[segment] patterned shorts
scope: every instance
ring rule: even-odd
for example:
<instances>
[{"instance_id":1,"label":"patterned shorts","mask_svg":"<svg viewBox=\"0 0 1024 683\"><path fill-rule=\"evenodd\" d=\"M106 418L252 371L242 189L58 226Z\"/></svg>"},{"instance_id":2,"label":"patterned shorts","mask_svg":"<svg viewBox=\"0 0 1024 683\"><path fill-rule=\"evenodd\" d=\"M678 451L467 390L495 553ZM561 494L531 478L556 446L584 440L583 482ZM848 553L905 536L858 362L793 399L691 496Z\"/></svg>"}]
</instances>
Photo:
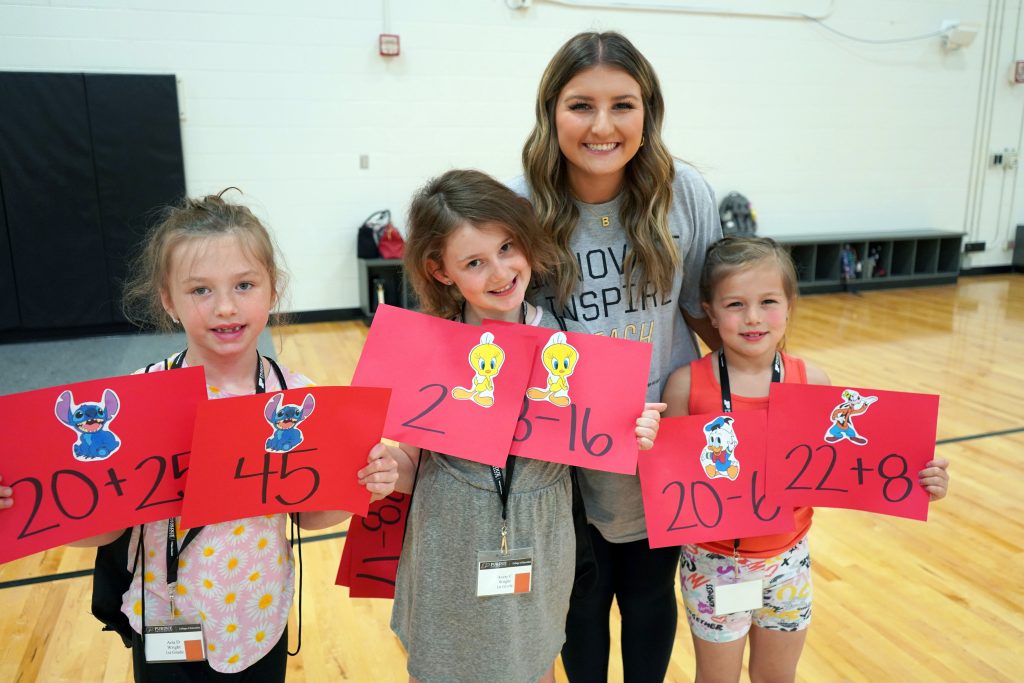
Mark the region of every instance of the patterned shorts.
<instances>
[{"instance_id":1,"label":"patterned shorts","mask_svg":"<svg viewBox=\"0 0 1024 683\"><path fill-rule=\"evenodd\" d=\"M763 608L715 617L713 583L725 580L731 582L736 579L733 558L709 552L695 545L683 546L680 572L682 593L692 633L703 640L711 642L730 642L743 638L748 632L752 624L764 629L782 631L797 631L807 628L810 624L812 593L810 561L806 537L781 555L769 558L739 558L739 580L748 580L761 576L763 584Z\"/></svg>"}]
</instances>

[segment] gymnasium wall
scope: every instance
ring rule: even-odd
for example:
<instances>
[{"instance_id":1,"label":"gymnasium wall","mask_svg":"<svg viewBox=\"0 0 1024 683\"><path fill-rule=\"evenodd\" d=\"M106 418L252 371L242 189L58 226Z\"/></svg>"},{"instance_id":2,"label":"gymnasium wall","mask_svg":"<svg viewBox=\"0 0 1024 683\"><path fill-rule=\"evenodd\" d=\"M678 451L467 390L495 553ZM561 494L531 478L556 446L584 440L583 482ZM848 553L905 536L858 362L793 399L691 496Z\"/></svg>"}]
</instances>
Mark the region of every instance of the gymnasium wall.
<instances>
[{"instance_id":1,"label":"gymnasium wall","mask_svg":"<svg viewBox=\"0 0 1024 683\"><path fill-rule=\"evenodd\" d=\"M539 0L524 9L511 9L504 0L357 0L220 0L25 0L0 3L0 70L171 73L178 75L187 186L193 195L239 185L254 209L272 225L293 275L289 309L299 311L358 307L355 229L375 209L390 207L401 229L410 195L426 178L452 167L477 167L504 179L518 173L521 145L531 127L536 86L546 62L561 43L579 30L618 30L627 34L656 65L667 97L666 138L673 153L699 166L721 196L736 189L753 199L763 234L785 235L934 228L969 232L967 240L987 242L987 250L965 258L965 267L1008 265L1013 224L1024 223L1024 175L988 164L989 151L1021 147L1024 85L1011 86L1005 77L1014 55L1024 60L1020 0L707 0L682 3L729 10L826 14L825 24L860 38L885 41L935 32L946 18L978 23L981 30L972 46L947 53L936 36L912 42L869 44L838 36L810 20L703 13L580 8ZM386 59L377 54L377 36L384 31L401 35L401 56Z\"/></svg>"}]
</instances>

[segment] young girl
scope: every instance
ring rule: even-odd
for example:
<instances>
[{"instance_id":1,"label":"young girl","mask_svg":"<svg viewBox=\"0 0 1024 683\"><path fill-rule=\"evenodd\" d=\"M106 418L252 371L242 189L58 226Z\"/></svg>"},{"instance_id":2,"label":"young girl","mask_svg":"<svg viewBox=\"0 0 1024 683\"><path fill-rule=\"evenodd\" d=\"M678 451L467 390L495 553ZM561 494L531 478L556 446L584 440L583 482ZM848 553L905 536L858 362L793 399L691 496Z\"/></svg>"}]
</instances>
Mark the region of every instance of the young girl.
<instances>
[{"instance_id":1,"label":"young girl","mask_svg":"<svg viewBox=\"0 0 1024 683\"><path fill-rule=\"evenodd\" d=\"M658 79L651 64L623 35L610 33L580 33L561 47L546 68L538 90L535 126L522 152L525 176L512 183L513 190L532 199L543 230L552 236L559 250L555 276L547 278L538 299L560 316L581 322L593 333L644 341L653 344L647 401L658 401L670 371L699 357L691 330L696 331L712 349L720 343L699 305L696 286L705 251L722 234L712 189L692 166L672 158L661 137L665 108ZM594 683L607 680L610 648L609 617L613 597L621 615L621 643L625 681L662 682L670 659L677 621L674 581L680 548L649 548L638 477L594 471L579 472L598 568L597 589L572 597L562 657L568 677L574 683Z\"/></svg>"},{"instance_id":2,"label":"young girl","mask_svg":"<svg viewBox=\"0 0 1024 683\"><path fill-rule=\"evenodd\" d=\"M144 555L121 607L134 629L133 654L135 681L195 681L222 680L221 674L238 674L231 679L259 681L284 681L287 662L287 624L293 593L294 578L291 551L285 531L286 515L274 514L209 525L191 538L175 519L144 525ZM155 372L168 367L203 366L211 399L310 386L309 378L277 366L258 354L257 341L282 293L285 274L276 266L274 247L267 230L246 207L226 202L219 195L185 201L169 210L148 238L135 275L126 292L126 311L165 330L180 324L187 336L187 349L148 369ZM175 623L202 624L207 646L207 662L183 664L147 663L142 636L142 605L147 626ZM375 451L357 476L376 499L390 494L397 479L397 465L387 452ZM297 519L303 529L321 529L348 519L347 511L302 512ZM173 603L168 576L168 533L177 535L180 553ZM75 542L77 546L105 545L122 536L121 530ZM128 567L132 568L140 532L133 528ZM9 488L1 488L6 508L13 504Z\"/></svg>"},{"instance_id":3,"label":"young girl","mask_svg":"<svg viewBox=\"0 0 1024 683\"><path fill-rule=\"evenodd\" d=\"M697 683L738 682L748 633L751 645L749 666L751 681L793 681L811 617L811 574L806 535L811 523L812 509L797 507L795 532L684 546L682 563L682 591L695 649ZM673 372L665 388L666 416L719 412L726 396L731 395L733 411L766 408L777 353L782 359L778 382L831 384L825 373L809 363L782 352L787 324L798 294L794 267L787 251L769 238L727 237L709 248L700 284L702 306L723 340L722 349ZM770 566L779 570L764 579L764 608L735 613L713 621L697 607L708 598L707 588L732 569L735 561L742 579L755 579ZM948 484L947 461L942 459L930 461L917 477L933 501L945 496ZM728 382L721 381L725 371Z\"/></svg>"},{"instance_id":4,"label":"young girl","mask_svg":"<svg viewBox=\"0 0 1024 683\"><path fill-rule=\"evenodd\" d=\"M564 622L574 578L575 540L571 510L571 479L567 466L526 458L513 458L500 477L488 466L402 444L395 447L380 445L377 449L390 452L400 463L399 491L415 490L399 570L391 625L408 652L410 681L500 681L504 683L553 681L553 663L564 640ZM533 274L546 272L554 261L551 247L540 232L530 204L493 179L477 171L451 171L425 185L411 204L404 265L425 312L478 326L485 318L559 329L556 319L547 311L524 302ZM508 489L507 512L508 548L532 548L533 574L529 593L477 597L476 553L499 550L503 507L498 484ZM635 429L640 447L649 449L657 432L659 406L646 406ZM583 331L570 321L568 331Z\"/></svg>"}]
</instances>

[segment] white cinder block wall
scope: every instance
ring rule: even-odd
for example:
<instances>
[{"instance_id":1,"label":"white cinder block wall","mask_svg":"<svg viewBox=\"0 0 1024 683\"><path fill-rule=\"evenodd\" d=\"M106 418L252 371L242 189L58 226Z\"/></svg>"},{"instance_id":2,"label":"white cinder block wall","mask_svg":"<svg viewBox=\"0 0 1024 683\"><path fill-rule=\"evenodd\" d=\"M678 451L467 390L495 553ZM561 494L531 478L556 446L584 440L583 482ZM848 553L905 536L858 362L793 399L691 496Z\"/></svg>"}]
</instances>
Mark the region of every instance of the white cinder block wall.
<instances>
[{"instance_id":1,"label":"white cinder block wall","mask_svg":"<svg viewBox=\"0 0 1024 683\"><path fill-rule=\"evenodd\" d=\"M873 41L934 33L947 18L980 24L974 45L952 53L941 50L939 37L889 44L868 44L840 37L811 21L708 13L582 8L541 0L524 9L510 9L504 0L299 0L292 2L265 0L27 0L0 3L0 70L172 73L178 75L188 192L199 195L236 184L276 233L293 276L289 309L299 311L358 307L355 231L367 214L388 206L402 228L410 194L427 178L452 167L477 167L504 179L519 173L521 145L531 127L536 87L544 66L560 44L579 30L621 30L637 44L657 68L667 99L666 137L673 153L700 166L720 196L737 189L754 201L763 234L781 235L900 230L925 227L968 232L967 240L987 242L988 250L965 258L967 267L1009 264L1012 226L1024 222L1024 174L988 165L991 151L1022 147L1024 85L1010 86L1006 75L1014 58L1024 59L1022 0L700 0L677 5L826 15L827 26ZM377 36L384 31L401 35L401 57L378 57ZM360 154L369 156L369 169L359 169Z\"/></svg>"}]
</instances>

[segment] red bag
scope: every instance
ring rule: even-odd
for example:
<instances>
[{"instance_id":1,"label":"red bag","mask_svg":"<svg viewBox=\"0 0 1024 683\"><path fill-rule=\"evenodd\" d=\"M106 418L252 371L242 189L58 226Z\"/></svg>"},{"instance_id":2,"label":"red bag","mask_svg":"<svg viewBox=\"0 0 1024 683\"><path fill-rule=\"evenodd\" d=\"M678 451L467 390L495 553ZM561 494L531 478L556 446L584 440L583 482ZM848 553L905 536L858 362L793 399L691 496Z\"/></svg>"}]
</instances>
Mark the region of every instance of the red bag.
<instances>
[{"instance_id":1,"label":"red bag","mask_svg":"<svg viewBox=\"0 0 1024 683\"><path fill-rule=\"evenodd\" d=\"M404 252L404 241L398 230L389 222L378 232L378 248L381 258L386 259L402 259Z\"/></svg>"}]
</instances>

